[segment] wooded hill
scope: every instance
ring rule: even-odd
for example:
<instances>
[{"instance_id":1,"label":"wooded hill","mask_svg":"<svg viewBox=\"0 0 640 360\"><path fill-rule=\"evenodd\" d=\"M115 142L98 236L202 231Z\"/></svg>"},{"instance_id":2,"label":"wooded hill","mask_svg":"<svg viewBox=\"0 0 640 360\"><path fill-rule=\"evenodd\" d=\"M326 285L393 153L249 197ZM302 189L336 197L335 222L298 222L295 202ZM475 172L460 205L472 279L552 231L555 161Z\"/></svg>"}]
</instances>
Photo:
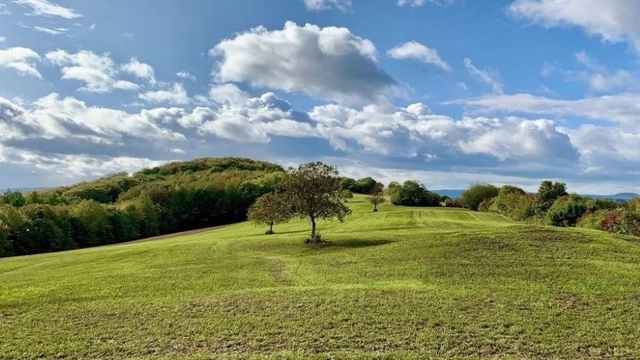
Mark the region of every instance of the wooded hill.
<instances>
[{"instance_id":1,"label":"wooded hill","mask_svg":"<svg viewBox=\"0 0 640 360\"><path fill-rule=\"evenodd\" d=\"M22 255L87 247L122 242L162 234L232 223L245 220L248 207L260 196L271 191L273 187L283 176L284 170L281 166L270 163L239 158L204 158L186 162L177 162L142 170L134 174L118 173L89 182L23 194L18 191L7 191L0 199L0 256Z\"/></svg>"}]
</instances>

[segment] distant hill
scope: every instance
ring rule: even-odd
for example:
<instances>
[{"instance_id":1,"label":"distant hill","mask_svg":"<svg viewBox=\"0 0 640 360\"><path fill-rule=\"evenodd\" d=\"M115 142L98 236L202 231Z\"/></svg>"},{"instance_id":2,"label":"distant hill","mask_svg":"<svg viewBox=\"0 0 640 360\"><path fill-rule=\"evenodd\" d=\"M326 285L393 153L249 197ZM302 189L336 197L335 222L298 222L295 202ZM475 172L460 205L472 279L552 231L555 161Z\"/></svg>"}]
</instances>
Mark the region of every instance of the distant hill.
<instances>
[{"instance_id":1,"label":"distant hill","mask_svg":"<svg viewBox=\"0 0 640 360\"><path fill-rule=\"evenodd\" d=\"M439 190L430 190L442 196L447 196L453 199L461 198L460 197L461 195L464 190L448 189L443 189Z\"/></svg>"},{"instance_id":2,"label":"distant hill","mask_svg":"<svg viewBox=\"0 0 640 360\"><path fill-rule=\"evenodd\" d=\"M595 198L605 198L617 200L629 200L635 197L640 197L640 195L636 193L630 193L624 192L626 193L619 193L612 195L603 195L583 194L580 195ZM454 199L459 198L464 190L460 189L442 189L440 190L431 190L434 192L442 196L447 196Z\"/></svg>"},{"instance_id":3,"label":"distant hill","mask_svg":"<svg viewBox=\"0 0 640 360\"><path fill-rule=\"evenodd\" d=\"M588 197L597 198L607 198L617 200L629 200L640 196L639 194L635 193L617 193L619 194L611 195L583 195Z\"/></svg>"}]
</instances>

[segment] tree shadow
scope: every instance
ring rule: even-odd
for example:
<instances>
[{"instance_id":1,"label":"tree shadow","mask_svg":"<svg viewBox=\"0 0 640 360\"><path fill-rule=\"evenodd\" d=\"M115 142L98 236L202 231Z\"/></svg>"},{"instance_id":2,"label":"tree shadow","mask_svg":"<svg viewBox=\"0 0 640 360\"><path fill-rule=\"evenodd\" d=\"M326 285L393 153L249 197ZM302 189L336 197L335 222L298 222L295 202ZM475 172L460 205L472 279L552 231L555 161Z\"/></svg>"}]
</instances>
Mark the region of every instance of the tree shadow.
<instances>
[{"instance_id":1,"label":"tree shadow","mask_svg":"<svg viewBox=\"0 0 640 360\"><path fill-rule=\"evenodd\" d=\"M366 239L358 240L354 239L352 240L329 240L319 244L309 244L310 249L311 248L315 247L319 249L322 248L362 248L378 246L389 244L395 242L387 239Z\"/></svg>"}]
</instances>

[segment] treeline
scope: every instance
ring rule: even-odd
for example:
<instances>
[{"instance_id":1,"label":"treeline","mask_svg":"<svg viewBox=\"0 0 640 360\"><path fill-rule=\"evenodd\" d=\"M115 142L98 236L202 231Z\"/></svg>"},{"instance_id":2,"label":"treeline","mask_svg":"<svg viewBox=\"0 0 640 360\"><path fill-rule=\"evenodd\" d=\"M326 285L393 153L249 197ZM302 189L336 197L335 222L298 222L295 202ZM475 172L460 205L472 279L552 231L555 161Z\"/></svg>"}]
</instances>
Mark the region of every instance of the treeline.
<instances>
[{"instance_id":1,"label":"treeline","mask_svg":"<svg viewBox=\"0 0 640 360\"><path fill-rule=\"evenodd\" d=\"M640 197L627 201L615 201L611 199L598 199L568 193L565 183L560 182L542 181L536 193L527 193L523 189L509 185L499 187L489 184L474 184L464 191L459 202L460 206L474 210L499 213L517 221L564 227L582 227L629 235L640 236Z\"/></svg>"},{"instance_id":2,"label":"treeline","mask_svg":"<svg viewBox=\"0 0 640 360\"><path fill-rule=\"evenodd\" d=\"M207 158L184 162L178 162L140 171L132 175L120 173L77 185L23 194L18 191L8 191L0 197L0 256L23 255L88 247L116 243L163 234L231 223L245 220L248 208L257 198L271 191L284 175L284 169L276 164L237 158Z\"/></svg>"}]
</instances>

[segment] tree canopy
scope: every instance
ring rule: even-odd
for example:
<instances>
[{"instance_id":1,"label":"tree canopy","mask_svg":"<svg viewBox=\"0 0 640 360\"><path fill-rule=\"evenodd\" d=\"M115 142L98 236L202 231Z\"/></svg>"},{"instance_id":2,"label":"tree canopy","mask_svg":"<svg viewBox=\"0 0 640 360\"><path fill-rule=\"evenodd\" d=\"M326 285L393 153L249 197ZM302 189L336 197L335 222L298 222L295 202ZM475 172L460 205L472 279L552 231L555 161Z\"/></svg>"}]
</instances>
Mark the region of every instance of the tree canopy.
<instances>
[{"instance_id":1,"label":"tree canopy","mask_svg":"<svg viewBox=\"0 0 640 360\"><path fill-rule=\"evenodd\" d=\"M273 227L276 224L288 222L292 216L292 209L286 197L281 193L272 192L263 195L249 208L248 215L248 220L258 225L266 225L270 227L265 234L274 234Z\"/></svg>"},{"instance_id":2,"label":"tree canopy","mask_svg":"<svg viewBox=\"0 0 640 360\"><path fill-rule=\"evenodd\" d=\"M344 205L340 182L339 173L336 167L327 165L320 162L311 162L301 165L297 168L290 168L279 186L292 208L292 216L309 219L311 226L311 235L305 242L312 243L317 243L322 241L317 232L317 220L331 220L336 219L342 222L352 211Z\"/></svg>"}]
</instances>

